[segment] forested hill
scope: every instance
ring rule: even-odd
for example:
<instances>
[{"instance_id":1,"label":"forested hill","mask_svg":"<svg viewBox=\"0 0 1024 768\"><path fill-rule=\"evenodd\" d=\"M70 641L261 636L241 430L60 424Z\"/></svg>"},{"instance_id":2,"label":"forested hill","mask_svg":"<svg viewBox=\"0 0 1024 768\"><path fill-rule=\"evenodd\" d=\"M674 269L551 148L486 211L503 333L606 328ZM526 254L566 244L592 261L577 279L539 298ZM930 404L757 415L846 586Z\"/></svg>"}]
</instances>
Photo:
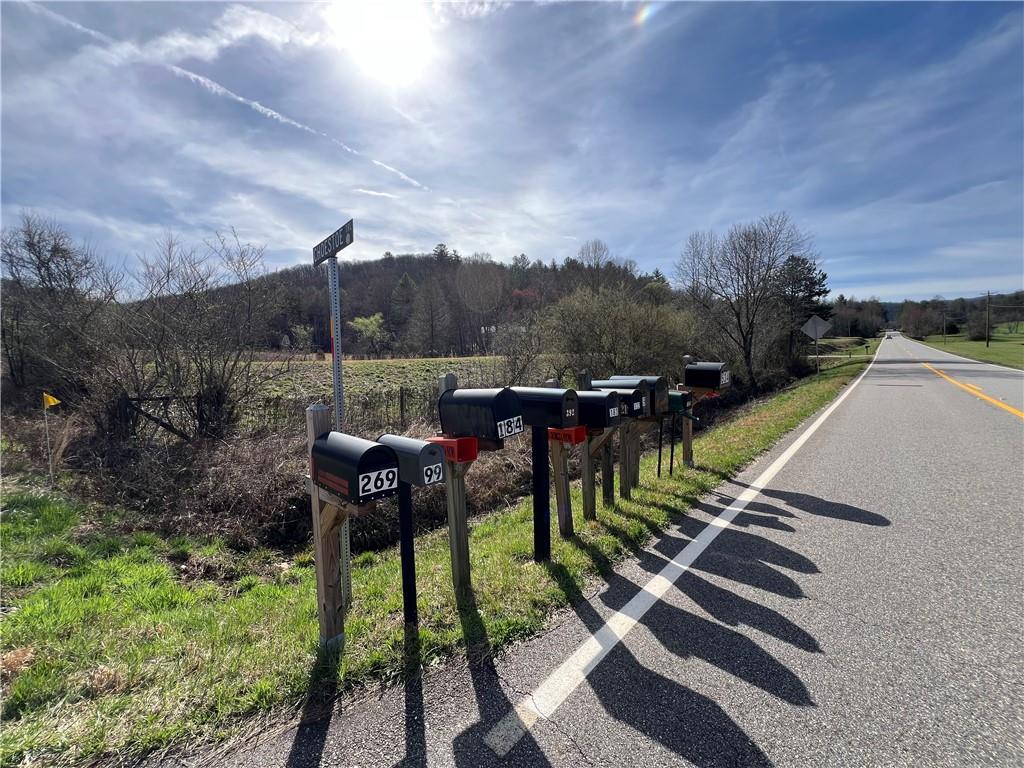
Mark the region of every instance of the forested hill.
<instances>
[{"instance_id":1,"label":"forested hill","mask_svg":"<svg viewBox=\"0 0 1024 768\"><path fill-rule=\"evenodd\" d=\"M440 244L429 254L391 255L370 261L350 262L340 259L343 321L343 349L348 352L420 355L490 353L497 329L510 323L518 323L580 287L620 286L625 291L647 291L667 297L671 291L667 278L659 272L639 273L634 263L613 260L602 243L586 243L579 257L546 264L519 254L509 265L477 255L466 257ZM279 293L284 310L273 325L281 343L303 349L327 349L329 345L329 301L325 268L302 265L275 272L262 278Z\"/></svg>"}]
</instances>

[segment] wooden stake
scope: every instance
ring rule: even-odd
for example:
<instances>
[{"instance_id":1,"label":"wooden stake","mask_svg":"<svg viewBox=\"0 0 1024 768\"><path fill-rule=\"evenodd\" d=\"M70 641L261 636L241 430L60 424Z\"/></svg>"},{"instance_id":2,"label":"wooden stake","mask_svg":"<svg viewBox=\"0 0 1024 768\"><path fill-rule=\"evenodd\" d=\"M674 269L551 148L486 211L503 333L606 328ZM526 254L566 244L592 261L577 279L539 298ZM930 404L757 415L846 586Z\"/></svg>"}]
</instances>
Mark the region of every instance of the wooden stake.
<instances>
[{"instance_id":1,"label":"wooden stake","mask_svg":"<svg viewBox=\"0 0 1024 768\"><path fill-rule=\"evenodd\" d=\"M625 424L619 428L619 445L620 449L619 464L619 479L620 495L622 499L630 500L632 488L631 473L632 461L631 457L632 439L632 424Z\"/></svg>"},{"instance_id":2,"label":"wooden stake","mask_svg":"<svg viewBox=\"0 0 1024 768\"><path fill-rule=\"evenodd\" d=\"M694 466L693 455L693 421L686 417L692 414L692 409L682 418L682 444L683 462L685 466L691 468Z\"/></svg>"},{"instance_id":3,"label":"wooden stake","mask_svg":"<svg viewBox=\"0 0 1024 768\"><path fill-rule=\"evenodd\" d=\"M447 509L453 584L457 603L460 607L468 605L472 602L472 594L468 538L468 530L465 476L471 465L470 463L458 463L446 460Z\"/></svg>"},{"instance_id":4,"label":"wooden stake","mask_svg":"<svg viewBox=\"0 0 1024 768\"><path fill-rule=\"evenodd\" d=\"M351 558L348 531L348 510L323 501L319 489L310 482L309 487L310 491L320 640L322 647L344 643L344 618L351 601ZM306 409L307 450L310 455L315 438L331 430L331 409L323 405L312 405Z\"/></svg>"},{"instance_id":5,"label":"wooden stake","mask_svg":"<svg viewBox=\"0 0 1024 768\"><path fill-rule=\"evenodd\" d=\"M458 607L471 606L473 598L472 593L468 539L467 500L465 477L472 464L454 462L446 459L446 480L449 539L453 585ZM439 378L439 396L458 387L456 374L448 373Z\"/></svg>"},{"instance_id":6,"label":"wooden stake","mask_svg":"<svg viewBox=\"0 0 1024 768\"><path fill-rule=\"evenodd\" d=\"M595 439L589 436L582 446L581 451L581 481L583 505L583 520L596 520L596 494L594 450L592 446Z\"/></svg>"},{"instance_id":7,"label":"wooden stake","mask_svg":"<svg viewBox=\"0 0 1024 768\"><path fill-rule=\"evenodd\" d=\"M602 496L603 504L607 507L613 507L615 502L614 498L615 490L615 477L613 457L612 440L606 440L601 449Z\"/></svg>"},{"instance_id":8,"label":"wooden stake","mask_svg":"<svg viewBox=\"0 0 1024 768\"><path fill-rule=\"evenodd\" d=\"M556 500L556 506L560 536L567 539L572 537L574 533L569 482L568 463L568 452L566 446L558 440L549 440L549 449L551 460Z\"/></svg>"}]
</instances>

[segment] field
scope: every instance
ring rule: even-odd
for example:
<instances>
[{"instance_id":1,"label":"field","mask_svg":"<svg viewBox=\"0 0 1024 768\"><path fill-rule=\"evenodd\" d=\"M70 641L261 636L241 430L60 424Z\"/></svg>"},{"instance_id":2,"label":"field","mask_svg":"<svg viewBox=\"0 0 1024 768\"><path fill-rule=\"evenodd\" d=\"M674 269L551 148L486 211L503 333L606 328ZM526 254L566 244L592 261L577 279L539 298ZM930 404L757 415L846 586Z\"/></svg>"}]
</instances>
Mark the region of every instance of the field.
<instances>
[{"instance_id":1,"label":"field","mask_svg":"<svg viewBox=\"0 0 1024 768\"><path fill-rule=\"evenodd\" d=\"M285 717L311 692L338 683L342 689L400 677L405 663L397 550L358 555L353 566L354 599L340 671L318 659L314 575L309 551L287 560L276 551L231 552L219 541L199 538L164 540L150 534L131 533L117 512L89 508L7 480L0 526L5 591L2 633L5 728L0 736L0 765L20 765L29 757L61 766L130 759L162 747L225 739L256 717ZM617 561L640 548L670 520L836 396L865 364L855 359L751 406L696 438L695 453L700 468L656 479L653 456L643 459L641 486L633 501L598 510L599 521L586 523L580 517L579 487L573 489L578 538L563 542L554 531L552 563L540 566L532 561L531 499L472 522L470 536L476 609L460 613L453 604L446 530L435 531L416 539L420 615L419 662L427 666L461 651L469 643L487 642L492 653L543 629L552 612L574 602Z\"/></svg>"},{"instance_id":2,"label":"field","mask_svg":"<svg viewBox=\"0 0 1024 768\"><path fill-rule=\"evenodd\" d=\"M868 339L861 337L828 337L819 340L819 354L824 355L840 355L852 357L861 356L873 356L881 339L877 337ZM809 353L813 356L813 344Z\"/></svg>"},{"instance_id":3,"label":"field","mask_svg":"<svg viewBox=\"0 0 1024 768\"><path fill-rule=\"evenodd\" d=\"M418 388L436 386L438 377L453 371L464 386L479 386L491 384L498 371L501 357L468 357L464 358L422 358L371 360L345 360L343 368L345 390L353 395L363 395L384 389L395 390L401 387ZM302 360L276 364L281 374L266 386L267 397L319 397L333 394L332 365L328 355L325 360Z\"/></svg>"},{"instance_id":4,"label":"field","mask_svg":"<svg viewBox=\"0 0 1024 768\"><path fill-rule=\"evenodd\" d=\"M995 327L990 344L987 348L984 341L971 341L966 338L966 334L947 334L945 344L941 334L926 337L923 341L927 344L941 350L972 359L1020 369L1024 369L1024 332L1012 333L1008 324Z\"/></svg>"}]
</instances>

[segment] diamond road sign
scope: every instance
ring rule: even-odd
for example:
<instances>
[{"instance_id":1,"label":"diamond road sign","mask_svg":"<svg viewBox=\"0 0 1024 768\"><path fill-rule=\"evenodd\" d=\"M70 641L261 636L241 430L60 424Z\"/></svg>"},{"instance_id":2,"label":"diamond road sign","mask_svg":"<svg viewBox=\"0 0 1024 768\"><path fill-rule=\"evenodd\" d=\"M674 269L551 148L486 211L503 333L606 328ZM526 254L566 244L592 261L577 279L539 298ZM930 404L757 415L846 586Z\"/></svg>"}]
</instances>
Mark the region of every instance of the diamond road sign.
<instances>
[{"instance_id":1,"label":"diamond road sign","mask_svg":"<svg viewBox=\"0 0 1024 768\"><path fill-rule=\"evenodd\" d=\"M803 325L801 329L806 335L815 340L819 339L831 328L831 324L827 321L816 315L814 315Z\"/></svg>"},{"instance_id":2,"label":"diamond road sign","mask_svg":"<svg viewBox=\"0 0 1024 768\"><path fill-rule=\"evenodd\" d=\"M313 265L317 265L327 259L335 256L341 250L349 245L353 243L353 220L349 220L348 222L320 243L313 247Z\"/></svg>"}]
</instances>

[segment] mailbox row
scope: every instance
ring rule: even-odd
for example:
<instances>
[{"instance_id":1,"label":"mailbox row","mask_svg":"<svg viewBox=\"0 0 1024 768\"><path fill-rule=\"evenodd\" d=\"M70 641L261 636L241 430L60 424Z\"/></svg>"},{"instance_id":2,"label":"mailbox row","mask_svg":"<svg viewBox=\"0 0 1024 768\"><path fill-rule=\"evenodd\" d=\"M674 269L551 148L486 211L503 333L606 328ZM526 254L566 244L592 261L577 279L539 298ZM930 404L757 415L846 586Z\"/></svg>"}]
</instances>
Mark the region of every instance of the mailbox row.
<instances>
[{"instance_id":1,"label":"mailbox row","mask_svg":"<svg viewBox=\"0 0 1024 768\"><path fill-rule=\"evenodd\" d=\"M307 431L310 437L310 482L315 521L326 491L326 504L343 507L343 519L381 498L398 495L404 612L406 624L417 623L411 488L446 482L453 579L459 603L471 596L466 508L465 473L481 451L501 450L506 440L528 429L532 432L534 556L539 562L550 559L550 462L554 470L560 533L564 538L572 535L566 446L584 444L584 518L594 518L594 456L599 449L604 451L605 502L610 504L613 487L609 438L621 427L620 492L627 499L639 476L639 434L657 424L659 429L659 475L661 462L660 434L664 418L688 413L693 401L689 391L670 391L667 379L659 376L614 376L608 379L588 382L592 388L578 391L555 386L460 389L445 377L438 404L441 435L425 440L386 434L372 441L315 426L307 411ZM316 546L322 639L334 637L337 630L327 592L340 584L328 571L334 566L319 560L331 557L330 535L313 523L322 540ZM705 394L729 386L728 372L722 363L687 364L683 386ZM342 535L341 561L343 594L350 594L347 523ZM347 611L347 596L340 603Z\"/></svg>"},{"instance_id":2,"label":"mailbox row","mask_svg":"<svg viewBox=\"0 0 1024 768\"><path fill-rule=\"evenodd\" d=\"M666 377L619 375L591 382L593 389L588 391L542 387L513 387L482 389L450 389L441 394L438 407L442 435L447 439L476 438L480 450L501 450L506 440L530 427L563 430L580 426L592 431L617 427L622 419L645 419L687 411L693 400L688 391L670 391ZM357 506L395 494L400 480L415 486L435 484L444 480L444 440L433 442L386 434L376 442L337 432L329 432L317 438L312 447L311 467L313 483ZM683 386L716 391L729 387L729 372L723 363L693 363L685 367ZM447 458L471 460L476 457L474 452L468 456L451 456Z\"/></svg>"}]
</instances>

